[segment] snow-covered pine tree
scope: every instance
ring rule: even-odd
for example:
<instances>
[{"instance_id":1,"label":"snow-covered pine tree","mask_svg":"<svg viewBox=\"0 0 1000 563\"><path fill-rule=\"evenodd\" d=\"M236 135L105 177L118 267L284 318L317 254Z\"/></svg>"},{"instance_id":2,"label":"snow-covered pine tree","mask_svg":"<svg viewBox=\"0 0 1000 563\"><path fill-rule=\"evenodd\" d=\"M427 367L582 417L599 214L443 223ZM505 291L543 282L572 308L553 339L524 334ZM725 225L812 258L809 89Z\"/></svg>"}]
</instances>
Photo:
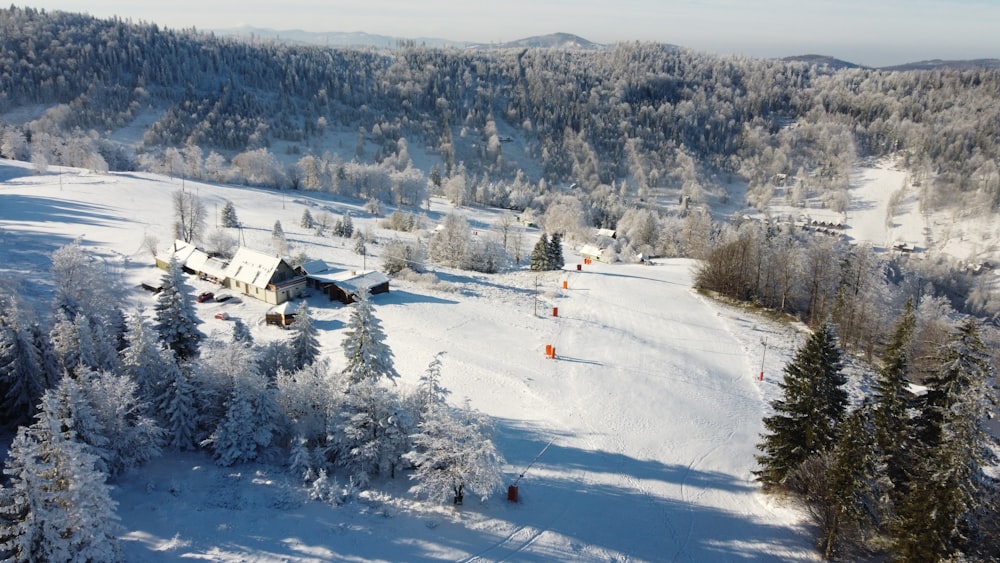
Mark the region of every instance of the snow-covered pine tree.
<instances>
[{"instance_id":1,"label":"snow-covered pine tree","mask_svg":"<svg viewBox=\"0 0 1000 563\"><path fill-rule=\"evenodd\" d=\"M534 271L545 271L551 269L549 259L549 240L547 234L543 232L540 236L539 240L533 248L530 258L530 269Z\"/></svg>"},{"instance_id":2,"label":"snow-covered pine tree","mask_svg":"<svg viewBox=\"0 0 1000 563\"><path fill-rule=\"evenodd\" d=\"M393 364L393 353L385 342L386 338L380 322L374 314L369 294L363 290L355 298L342 345L347 362L343 372L350 384L366 380L377 382L384 378L394 382L398 375Z\"/></svg>"},{"instance_id":3,"label":"snow-covered pine tree","mask_svg":"<svg viewBox=\"0 0 1000 563\"><path fill-rule=\"evenodd\" d=\"M165 384L155 400L156 409L164 431L166 445L179 450L195 449L197 443L197 435L199 415L195 402L195 390L190 377L181 367L174 362L170 362L162 377Z\"/></svg>"},{"instance_id":4,"label":"snow-covered pine tree","mask_svg":"<svg viewBox=\"0 0 1000 563\"><path fill-rule=\"evenodd\" d=\"M502 469L504 460L492 440L492 427L487 417L467 406L462 411L454 412L445 405L439 404L429 409L426 418L419 423L417 432L411 436L413 448L403 456L417 469L410 476L418 483L409 489L418 496L441 502L449 500L459 505L466 491L478 495L484 501L502 485Z\"/></svg>"},{"instance_id":5,"label":"snow-covered pine tree","mask_svg":"<svg viewBox=\"0 0 1000 563\"><path fill-rule=\"evenodd\" d=\"M310 211L307 207L303 212L300 222L300 227L310 229L314 227L314 220Z\"/></svg>"},{"instance_id":6,"label":"snow-covered pine tree","mask_svg":"<svg viewBox=\"0 0 1000 563\"><path fill-rule=\"evenodd\" d=\"M409 434L408 421L397 394L382 386L374 378L365 378L350 385L343 399L336 426L339 431L334 433L337 441L335 445L337 463L346 469L360 487L368 486L372 477L379 475L388 475L394 477L403 455L409 448Z\"/></svg>"},{"instance_id":7,"label":"snow-covered pine tree","mask_svg":"<svg viewBox=\"0 0 1000 563\"><path fill-rule=\"evenodd\" d=\"M987 434L984 428L988 406L987 385L995 375L989 362L989 354L980 337L976 319L970 318L962 323L957 331L939 353L940 370L926 382L928 390L923 397L917 422L917 443L913 446L919 456L920 462L910 482L909 490L899 511L892 552L899 560L938 560L961 557L974 551L980 539L978 521L983 499L989 497L983 468L989 455Z\"/></svg>"},{"instance_id":8,"label":"snow-covered pine tree","mask_svg":"<svg viewBox=\"0 0 1000 563\"><path fill-rule=\"evenodd\" d=\"M38 328L36 323L25 327L13 299L0 300L0 394L0 423L10 424L14 427L29 423L36 413L36 407L45 390L54 385L54 375L46 366L42 351L36 345L32 327Z\"/></svg>"},{"instance_id":9,"label":"snow-covered pine tree","mask_svg":"<svg viewBox=\"0 0 1000 563\"><path fill-rule=\"evenodd\" d=\"M98 459L85 444L76 439L73 420L64 418L66 411L55 390L49 390L43 396L37 421L29 427L21 427L11 446L4 471L10 478L10 484L0 496L0 550L16 561L122 561L117 540L119 521L116 511L117 503L112 499L105 474L97 468Z\"/></svg>"},{"instance_id":10,"label":"snow-covered pine tree","mask_svg":"<svg viewBox=\"0 0 1000 563\"><path fill-rule=\"evenodd\" d=\"M200 322L195 313L191 296L191 289L185 281L182 267L176 259L172 257L166 273L162 277L162 291L158 294L155 312L155 328L165 346L175 352L180 361L192 359L197 356L200 344L205 336L197 327Z\"/></svg>"},{"instance_id":11,"label":"snow-covered pine tree","mask_svg":"<svg viewBox=\"0 0 1000 563\"><path fill-rule=\"evenodd\" d=\"M779 385L784 395L770 403L776 414L763 419L767 432L756 447L764 453L756 457L761 469L753 473L766 486L781 485L790 471L814 454L827 451L833 447L837 438L837 426L846 414L848 399L844 386L846 379L842 372L842 358L834 326L831 322L825 322L797 352L793 360L785 366L783 380Z\"/></svg>"},{"instance_id":12,"label":"snow-covered pine tree","mask_svg":"<svg viewBox=\"0 0 1000 563\"><path fill-rule=\"evenodd\" d=\"M227 200L221 212L221 226L227 228L235 228L240 226L235 208L232 202Z\"/></svg>"},{"instance_id":13,"label":"snow-covered pine tree","mask_svg":"<svg viewBox=\"0 0 1000 563\"><path fill-rule=\"evenodd\" d=\"M290 424L289 434L304 441L303 447L309 450L310 464L307 469L312 469L314 473L326 465L319 463L323 453L330 448L330 435L338 433L336 419L344 394L343 380L331 372L327 361L321 360L295 372L282 372L277 378L277 400L285 418ZM297 452L292 452L293 457L299 456Z\"/></svg>"},{"instance_id":14,"label":"snow-covered pine tree","mask_svg":"<svg viewBox=\"0 0 1000 563\"><path fill-rule=\"evenodd\" d=\"M88 420L92 417L97 426L92 430L84 428L89 425L78 424L77 429L83 441L94 444L96 450L104 462L109 476L114 477L143 464L160 454L163 441L163 431L152 418L145 415L149 408L138 399L137 384L130 378L103 371L96 371L79 368L75 374L89 407ZM74 421L80 414L81 404L72 405Z\"/></svg>"},{"instance_id":15,"label":"snow-covered pine tree","mask_svg":"<svg viewBox=\"0 0 1000 563\"><path fill-rule=\"evenodd\" d=\"M247 325L241 320L241 319L237 318L233 320L233 327L232 342L241 344L248 347L252 346L254 342L253 337Z\"/></svg>"},{"instance_id":16,"label":"snow-covered pine tree","mask_svg":"<svg viewBox=\"0 0 1000 563\"><path fill-rule=\"evenodd\" d=\"M282 226L280 220L276 220L274 224L272 229L271 236L274 239L281 239L285 238L285 234Z\"/></svg>"},{"instance_id":17,"label":"snow-covered pine tree","mask_svg":"<svg viewBox=\"0 0 1000 563\"><path fill-rule=\"evenodd\" d=\"M234 382L233 390L227 401L225 416L208 439L201 444L210 447L217 463L224 466L253 461L265 453L275 440L275 435L282 430L281 413L276 400L274 390L269 387L266 379L255 371L243 372Z\"/></svg>"},{"instance_id":18,"label":"snow-covered pine tree","mask_svg":"<svg viewBox=\"0 0 1000 563\"><path fill-rule=\"evenodd\" d=\"M318 332L312 321L312 316L307 303L303 300L298 307L295 314L295 319L291 326L292 336L288 344L290 353L291 365L287 368L293 371L299 370L315 362L319 356L319 347Z\"/></svg>"},{"instance_id":19,"label":"snow-covered pine tree","mask_svg":"<svg viewBox=\"0 0 1000 563\"><path fill-rule=\"evenodd\" d=\"M565 264L562 248L562 235L558 232L554 232L548 242L546 250L548 266L548 269L553 270L558 270L563 268Z\"/></svg>"},{"instance_id":20,"label":"snow-covered pine tree","mask_svg":"<svg viewBox=\"0 0 1000 563\"><path fill-rule=\"evenodd\" d=\"M79 337L76 323L63 308L56 308L54 315L54 321L49 333L59 372L71 372L80 362L79 352L80 348Z\"/></svg>"},{"instance_id":21,"label":"snow-covered pine tree","mask_svg":"<svg viewBox=\"0 0 1000 563\"><path fill-rule=\"evenodd\" d=\"M165 360L174 353L166 353L154 329L145 318L141 311L135 311L128 320L125 339L126 345L120 354L121 373L131 378L137 385L138 398L142 402L152 406L167 384L166 376L169 365Z\"/></svg>"}]
</instances>

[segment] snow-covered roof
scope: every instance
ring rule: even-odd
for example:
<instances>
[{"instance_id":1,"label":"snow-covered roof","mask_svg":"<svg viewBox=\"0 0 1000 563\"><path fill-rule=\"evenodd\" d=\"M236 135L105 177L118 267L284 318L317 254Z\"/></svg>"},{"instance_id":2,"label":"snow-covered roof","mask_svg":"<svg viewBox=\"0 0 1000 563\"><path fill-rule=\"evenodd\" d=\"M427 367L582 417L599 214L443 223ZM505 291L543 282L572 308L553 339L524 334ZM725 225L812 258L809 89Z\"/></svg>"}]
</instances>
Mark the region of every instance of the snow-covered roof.
<instances>
[{"instance_id":1,"label":"snow-covered roof","mask_svg":"<svg viewBox=\"0 0 1000 563\"><path fill-rule=\"evenodd\" d=\"M596 230L596 236L600 236L612 238L616 238L616 231L612 229L601 228Z\"/></svg>"},{"instance_id":2,"label":"snow-covered roof","mask_svg":"<svg viewBox=\"0 0 1000 563\"><path fill-rule=\"evenodd\" d=\"M368 290L389 281L389 278L384 274L375 270L363 272L346 271L324 277L334 283L339 287L352 293L364 290Z\"/></svg>"},{"instance_id":3,"label":"snow-covered roof","mask_svg":"<svg viewBox=\"0 0 1000 563\"><path fill-rule=\"evenodd\" d=\"M581 247L579 253L582 255L590 255L597 256L602 255L603 249L593 245L588 244Z\"/></svg>"},{"instance_id":4,"label":"snow-covered roof","mask_svg":"<svg viewBox=\"0 0 1000 563\"><path fill-rule=\"evenodd\" d=\"M173 256L181 265L187 265L189 260L196 254L200 254L207 258L207 255L192 244L178 239L168 248L157 253L157 259L168 263Z\"/></svg>"},{"instance_id":5,"label":"snow-covered roof","mask_svg":"<svg viewBox=\"0 0 1000 563\"><path fill-rule=\"evenodd\" d=\"M226 269L226 277L253 286L265 288L281 262L281 258L261 253L245 247L240 247Z\"/></svg>"},{"instance_id":6,"label":"snow-covered roof","mask_svg":"<svg viewBox=\"0 0 1000 563\"><path fill-rule=\"evenodd\" d=\"M314 260L301 264L299 267L306 275L310 275L328 272L330 268L326 262L322 260Z\"/></svg>"},{"instance_id":7,"label":"snow-covered roof","mask_svg":"<svg viewBox=\"0 0 1000 563\"><path fill-rule=\"evenodd\" d=\"M289 315L294 314L297 310L299 306L298 304L291 301L287 301L283 303L275 306L268 310L267 312L276 314Z\"/></svg>"}]
</instances>

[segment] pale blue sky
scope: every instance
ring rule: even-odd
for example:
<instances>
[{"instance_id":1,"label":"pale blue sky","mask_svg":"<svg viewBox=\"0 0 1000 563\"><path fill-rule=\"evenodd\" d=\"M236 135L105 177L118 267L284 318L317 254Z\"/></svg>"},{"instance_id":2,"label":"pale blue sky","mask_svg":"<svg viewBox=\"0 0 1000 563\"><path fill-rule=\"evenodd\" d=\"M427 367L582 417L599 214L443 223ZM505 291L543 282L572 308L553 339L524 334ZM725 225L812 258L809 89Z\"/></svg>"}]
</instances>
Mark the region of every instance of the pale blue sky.
<instances>
[{"instance_id":1,"label":"pale blue sky","mask_svg":"<svg viewBox=\"0 0 1000 563\"><path fill-rule=\"evenodd\" d=\"M759 57L775 57L811 53L829 55L866 65L881 66L928 59L1000 58L1000 0L498 0L487 2L444 0L94 0L35 0L30 7L88 13L101 18L116 15L128 20L152 22L171 28L215 29L247 25L283 30L298 29L310 31L356 31L411 38L427 37L487 42L498 42L555 32L569 32L600 43L634 40L660 41L712 53L733 53Z\"/></svg>"}]
</instances>

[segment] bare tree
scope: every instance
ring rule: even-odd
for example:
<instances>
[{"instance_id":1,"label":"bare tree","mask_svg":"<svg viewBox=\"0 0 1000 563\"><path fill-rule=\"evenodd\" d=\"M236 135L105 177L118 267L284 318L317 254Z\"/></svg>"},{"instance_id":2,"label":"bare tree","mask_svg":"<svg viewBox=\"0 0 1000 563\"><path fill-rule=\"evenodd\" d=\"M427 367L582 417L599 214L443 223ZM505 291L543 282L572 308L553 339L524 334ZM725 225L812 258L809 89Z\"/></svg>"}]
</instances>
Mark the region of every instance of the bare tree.
<instances>
[{"instance_id":1,"label":"bare tree","mask_svg":"<svg viewBox=\"0 0 1000 563\"><path fill-rule=\"evenodd\" d=\"M184 190L177 190L172 197L175 215L175 238L191 243L199 238L204 228L207 214L205 206L195 194Z\"/></svg>"}]
</instances>

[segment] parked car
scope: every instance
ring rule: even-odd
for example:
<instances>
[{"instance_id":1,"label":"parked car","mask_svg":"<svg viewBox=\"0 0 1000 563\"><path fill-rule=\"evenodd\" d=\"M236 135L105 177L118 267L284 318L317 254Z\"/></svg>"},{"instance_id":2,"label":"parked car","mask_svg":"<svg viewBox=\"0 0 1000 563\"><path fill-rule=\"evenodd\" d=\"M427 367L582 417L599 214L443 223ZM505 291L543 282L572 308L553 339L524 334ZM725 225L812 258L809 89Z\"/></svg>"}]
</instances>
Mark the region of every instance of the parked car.
<instances>
[{"instance_id":1,"label":"parked car","mask_svg":"<svg viewBox=\"0 0 1000 563\"><path fill-rule=\"evenodd\" d=\"M221 320L229 320L230 318L229 314L225 312L221 312L214 315L215 318Z\"/></svg>"},{"instance_id":2,"label":"parked car","mask_svg":"<svg viewBox=\"0 0 1000 563\"><path fill-rule=\"evenodd\" d=\"M214 297L214 293L209 291L205 291L198 295L197 300L198 303L203 303L212 300Z\"/></svg>"},{"instance_id":3,"label":"parked car","mask_svg":"<svg viewBox=\"0 0 1000 563\"><path fill-rule=\"evenodd\" d=\"M229 302L238 303L239 299L234 296L230 294L220 294L215 296L214 300L220 303Z\"/></svg>"}]
</instances>

